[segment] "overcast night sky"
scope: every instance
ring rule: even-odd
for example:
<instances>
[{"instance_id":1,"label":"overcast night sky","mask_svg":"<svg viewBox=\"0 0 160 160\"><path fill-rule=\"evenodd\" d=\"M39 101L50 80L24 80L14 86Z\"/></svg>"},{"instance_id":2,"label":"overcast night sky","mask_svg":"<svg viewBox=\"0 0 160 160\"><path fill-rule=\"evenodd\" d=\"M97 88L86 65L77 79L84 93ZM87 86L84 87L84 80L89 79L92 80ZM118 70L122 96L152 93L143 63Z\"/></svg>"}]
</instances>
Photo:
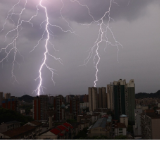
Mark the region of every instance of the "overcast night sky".
<instances>
[{"instance_id":1,"label":"overcast night sky","mask_svg":"<svg viewBox=\"0 0 160 160\"><path fill-rule=\"evenodd\" d=\"M105 43L100 44L99 52L101 59L97 69L99 69L97 87L104 87L111 82L121 79L126 79L127 83L131 79L135 79L136 93L141 92L155 92L160 89L160 4L160 0L114 0L119 4L113 3L112 6L110 15L114 20L110 21L110 26L118 42L120 42L124 47L119 47L118 60L117 59L117 48L109 44L104 52ZM52 43L58 51L56 52L50 44L48 48L50 53L51 54L63 60L63 65L54 59L48 56L47 63L49 66L55 69L57 74L54 75L55 87L51 79L51 72L45 68L42 70L43 84L45 94L55 95L60 94L64 95L71 94L86 94L88 91L88 87L92 87L94 84L96 70L93 61L93 56L86 66L81 66L89 53L89 49L94 45L98 35L99 26L95 23L93 23L89 26L81 25L93 22L86 8L81 6L77 3L69 0L63 0L64 4L62 11L64 17L75 32L76 34L63 32L58 28L54 27L50 27L50 31L52 32L51 41ZM42 62L45 49L45 35L37 48L31 53L30 52L42 36L45 28L45 14L44 9L39 6L39 14L32 19L33 27L28 23L23 23L19 30L19 36L16 43L17 43L18 52L14 69L14 73L18 81L15 83L11 73L14 56L14 52L11 52L7 60L0 64L0 92L9 92L13 95L20 96L27 94L35 96L35 93L31 93L38 87L39 80L35 81L38 76L38 71ZM50 23L57 25L66 30L70 29L65 21L60 15L62 4L60 0L44 0L43 5L47 7ZM80 3L88 6L95 20L99 20L109 8L109 0L79 0ZM0 34L0 48L4 48L10 42L17 32L13 32L8 35L5 42L5 35L11 30L15 28L18 21L18 15L13 14L11 18L7 20L4 30ZM2 28L9 11L19 0L0 0L0 29ZM36 7L40 0L29 0L22 15L21 19L26 21L36 14ZM25 0L22 0L15 8L14 13L20 13L24 6ZM7 55L3 49L0 54L0 61ZM112 42L112 37L108 35L111 42ZM107 19L105 19L105 23L107 23ZM8 51L12 48L8 48Z\"/></svg>"}]
</instances>

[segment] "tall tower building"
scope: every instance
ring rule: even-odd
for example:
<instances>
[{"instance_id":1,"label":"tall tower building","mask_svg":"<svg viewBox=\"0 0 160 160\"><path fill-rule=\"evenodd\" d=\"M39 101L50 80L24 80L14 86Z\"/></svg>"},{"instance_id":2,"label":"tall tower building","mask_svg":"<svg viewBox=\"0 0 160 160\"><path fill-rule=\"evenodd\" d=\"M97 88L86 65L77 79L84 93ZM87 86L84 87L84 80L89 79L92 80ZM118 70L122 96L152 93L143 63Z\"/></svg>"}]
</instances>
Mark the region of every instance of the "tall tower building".
<instances>
[{"instance_id":1,"label":"tall tower building","mask_svg":"<svg viewBox=\"0 0 160 160\"><path fill-rule=\"evenodd\" d=\"M75 96L71 98L70 101L70 113L72 113L75 119L77 116L80 112L80 101L78 97L76 96Z\"/></svg>"},{"instance_id":2,"label":"tall tower building","mask_svg":"<svg viewBox=\"0 0 160 160\"><path fill-rule=\"evenodd\" d=\"M117 81L114 81L113 84L107 85L107 98L108 108L112 110L112 111L114 110L115 119L119 120L119 116L122 114L126 114L128 116L128 120L132 122L134 122L134 117L135 99L135 86L134 81L132 78L127 85L126 80L119 79L121 80Z\"/></svg>"},{"instance_id":3,"label":"tall tower building","mask_svg":"<svg viewBox=\"0 0 160 160\"><path fill-rule=\"evenodd\" d=\"M127 104L126 107L126 113L128 116L128 118L129 122L134 123L135 121L134 108L135 110L135 84L133 79L131 79L127 85L126 88L127 88L127 92L126 103Z\"/></svg>"},{"instance_id":4,"label":"tall tower building","mask_svg":"<svg viewBox=\"0 0 160 160\"><path fill-rule=\"evenodd\" d=\"M113 83L109 83L111 84L107 85L107 104L108 110L109 108L112 112L114 110L114 106L113 95Z\"/></svg>"},{"instance_id":5,"label":"tall tower building","mask_svg":"<svg viewBox=\"0 0 160 160\"><path fill-rule=\"evenodd\" d=\"M89 102L89 111L93 111L98 108L97 94L97 88L95 87L90 87L88 88Z\"/></svg>"},{"instance_id":6,"label":"tall tower building","mask_svg":"<svg viewBox=\"0 0 160 160\"><path fill-rule=\"evenodd\" d=\"M59 95L60 96L56 96L54 99L54 105L53 103L54 111L54 120L59 121L63 119L64 119L65 115L64 116L65 112L64 114L64 109L61 108L63 107L61 107L63 103L63 96Z\"/></svg>"},{"instance_id":7,"label":"tall tower building","mask_svg":"<svg viewBox=\"0 0 160 160\"><path fill-rule=\"evenodd\" d=\"M34 120L41 121L46 120L48 119L47 112L49 108L49 99L47 95L41 95L34 98L34 109L33 116Z\"/></svg>"},{"instance_id":8,"label":"tall tower building","mask_svg":"<svg viewBox=\"0 0 160 160\"><path fill-rule=\"evenodd\" d=\"M107 101L106 92L106 88L104 87L100 88L98 90L98 108L107 108Z\"/></svg>"},{"instance_id":9,"label":"tall tower building","mask_svg":"<svg viewBox=\"0 0 160 160\"><path fill-rule=\"evenodd\" d=\"M6 93L5 95L5 99L9 99L11 96L11 94L10 93Z\"/></svg>"},{"instance_id":10,"label":"tall tower building","mask_svg":"<svg viewBox=\"0 0 160 160\"><path fill-rule=\"evenodd\" d=\"M121 79L118 81L114 81L113 83L114 103L114 107L115 119L119 120L119 116L122 114L125 114L125 86L126 84L125 79L123 82Z\"/></svg>"}]
</instances>

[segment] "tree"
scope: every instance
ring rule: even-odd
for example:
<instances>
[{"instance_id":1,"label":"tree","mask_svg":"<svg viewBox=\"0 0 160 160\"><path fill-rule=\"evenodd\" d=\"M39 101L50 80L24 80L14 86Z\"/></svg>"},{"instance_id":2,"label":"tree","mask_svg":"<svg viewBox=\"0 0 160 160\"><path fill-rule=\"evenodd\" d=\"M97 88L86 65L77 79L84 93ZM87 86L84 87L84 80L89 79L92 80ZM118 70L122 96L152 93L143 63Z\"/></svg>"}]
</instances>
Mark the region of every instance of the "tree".
<instances>
[{"instance_id":1,"label":"tree","mask_svg":"<svg viewBox=\"0 0 160 160\"><path fill-rule=\"evenodd\" d=\"M30 117L24 116L17 112L10 110L2 108L0 108L0 123L4 122L13 121L18 121L23 123L21 124L24 124L30 121L32 121L34 120Z\"/></svg>"},{"instance_id":2,"label":"tree","mask_svg":"<svg viewBox=\"0 0 160 160\"><path fill-rule=\"evenodd\" d=\"M127 136L121 135L117 136L116 135L115 139L127 139Z\"/></svg>"}]
</instances>

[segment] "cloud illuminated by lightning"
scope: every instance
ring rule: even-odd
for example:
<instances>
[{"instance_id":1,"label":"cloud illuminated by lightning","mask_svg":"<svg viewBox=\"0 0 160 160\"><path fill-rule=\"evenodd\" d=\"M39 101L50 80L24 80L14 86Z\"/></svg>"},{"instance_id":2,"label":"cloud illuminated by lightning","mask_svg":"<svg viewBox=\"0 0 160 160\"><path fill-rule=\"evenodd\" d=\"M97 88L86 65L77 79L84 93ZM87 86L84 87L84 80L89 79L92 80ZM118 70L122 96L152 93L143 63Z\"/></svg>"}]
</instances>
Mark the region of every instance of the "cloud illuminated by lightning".
<instances>
[{"instance_id":1,"label":"cloud illuminated by lightning","mask_svg":"<svg viewBox=\"0 0 160 160\"><path fill-rule=\"evenodd\" d=\"M100 56L99 51L100 45L102 42L106 43L106 46L104 50L106 50L107 45L109 44L109 45L117 47L117 62L118 60L119 45L120 46L122 47L122 45L117 41L111 28L110 25L111 20L113 20L110 15L111 11L111 10L113 3L117 5L118 5L114 0L110 0L109 8L99 20L95 20L93 16L90 11L89 7L86 5L82 4L77 0L70 0L71 2L75 2L79 4L80 6L85 7L88 11L88 13L92 20L92 22L88 24L82 24L85 25L89 25L89 26L94 23L98 25L99 26L98 35L97 39L96 40L90 50L88 57L84 60L84 64L82 65L86 65L93 56L93 59L96 70L94 83L94 87L98 86L97 85L98 79L98 71L99 73L98 67L100 60ZM114 43L113 43L110 41L109 40L108 35L107 37L108 31L111 34L114 41ZM107 23L105 19L107 16L108 18ZM95 55L94 53L95 51Z\"/></svg>"}]
</instances>

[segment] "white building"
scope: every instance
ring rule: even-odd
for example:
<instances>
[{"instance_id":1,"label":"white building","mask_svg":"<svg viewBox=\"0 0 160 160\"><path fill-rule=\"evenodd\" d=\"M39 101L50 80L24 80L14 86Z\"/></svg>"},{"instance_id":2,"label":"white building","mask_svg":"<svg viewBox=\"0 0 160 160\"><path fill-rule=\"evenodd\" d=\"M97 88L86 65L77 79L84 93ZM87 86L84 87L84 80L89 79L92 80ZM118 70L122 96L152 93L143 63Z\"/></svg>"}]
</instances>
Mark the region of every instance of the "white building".
<instances>
[{"instance_id":1,"label":"white building","mask_svg":"<svg viewBox=\"0 0 160 160\"><path fill-rule=\"evenodd\" d=\"M115 136L120 136L121 135L126 136L127 134L126 128L125 124L121 123L118 123L115 125L114 134L115 132Z\"/></svg>"}]
</instances>

